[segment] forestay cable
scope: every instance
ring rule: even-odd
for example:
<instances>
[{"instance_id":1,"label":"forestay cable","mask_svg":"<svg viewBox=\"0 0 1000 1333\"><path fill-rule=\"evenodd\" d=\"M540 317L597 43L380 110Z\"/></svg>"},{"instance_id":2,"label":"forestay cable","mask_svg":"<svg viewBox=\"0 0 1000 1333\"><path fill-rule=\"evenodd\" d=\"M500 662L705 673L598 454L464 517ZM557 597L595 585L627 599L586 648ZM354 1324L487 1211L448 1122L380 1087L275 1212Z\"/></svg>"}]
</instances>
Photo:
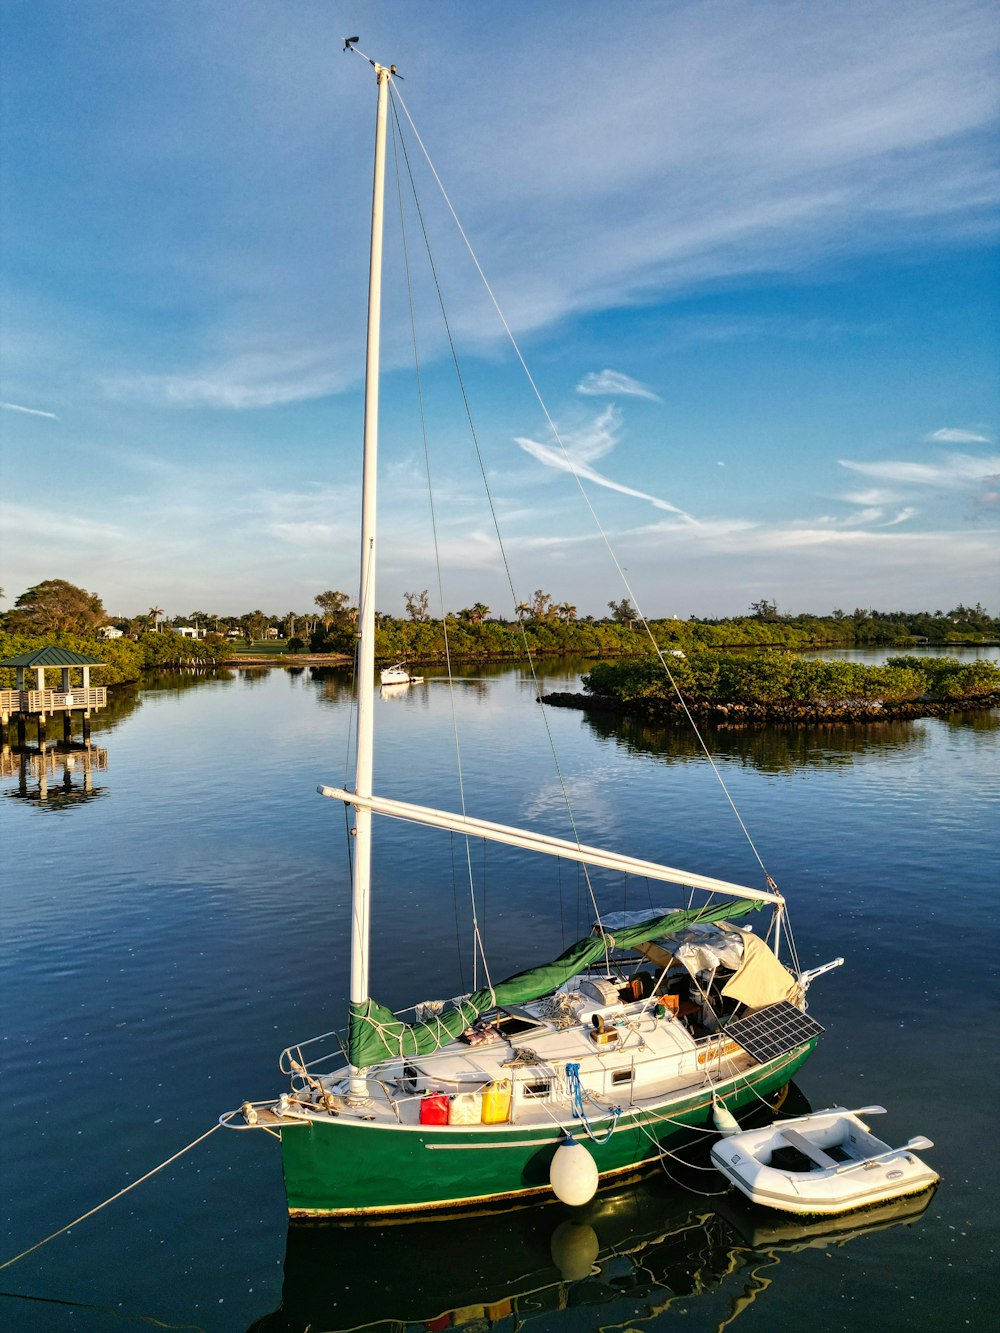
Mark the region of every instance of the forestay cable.
<instances>
[{"instance_id":1,"label":"forestay cable","mask_svg":"<svg viewBox=\"0 0 1000 1333\"><path fill-rule=\"evenodd\" d=\"M425 159L485 288L551 431L557 443L617 572L637 612L637 616L649 641L735 817L769 885L776 888L753 839L731 795L723 777L695 721L667 663L664 654L652 633L644 613L585 488L575 462L565 445L523 356L518 343L507 321L433 162L398 89L394 87L393 92L402 107ZM681 517L696 527L697 521L678 509Z\"/></svg>"}]
</instances>

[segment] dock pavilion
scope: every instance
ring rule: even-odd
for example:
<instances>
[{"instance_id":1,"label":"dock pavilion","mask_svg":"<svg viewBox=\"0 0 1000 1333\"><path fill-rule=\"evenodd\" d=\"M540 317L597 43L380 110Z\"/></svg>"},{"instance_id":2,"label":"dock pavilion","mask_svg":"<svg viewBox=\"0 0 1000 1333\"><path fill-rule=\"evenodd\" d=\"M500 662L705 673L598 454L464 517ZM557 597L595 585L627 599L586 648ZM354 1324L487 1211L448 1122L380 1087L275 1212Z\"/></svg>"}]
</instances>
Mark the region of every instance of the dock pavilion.
<instances>
[{"instance_id":1,"label":"dock pavilion","mask_svg":"<svg viewBox=\"0 0 1000 1333\"><path fill-rule=\"evenodd\" d=\"M0 722L5 728L11 720L17 721L19 742L23 745L26 722L33 716L37 723L39 744L44 745L48 718L62 715L64 736L68 739L72 730L72 714L76 711L82 712L84 737L88 734L91 714L107 705L107 687L90 685L90 668L106 665L100 659L77 653L57 645L49 645L0 661L0 667L16 669L15 689L0 689ZM71 685L70 677L75 668L82 673L82 685ZM48 684L47 672L60 672L58 686ZM35 688L31 688L30 676L33 672Z\"/></svg>"}]
</instances>

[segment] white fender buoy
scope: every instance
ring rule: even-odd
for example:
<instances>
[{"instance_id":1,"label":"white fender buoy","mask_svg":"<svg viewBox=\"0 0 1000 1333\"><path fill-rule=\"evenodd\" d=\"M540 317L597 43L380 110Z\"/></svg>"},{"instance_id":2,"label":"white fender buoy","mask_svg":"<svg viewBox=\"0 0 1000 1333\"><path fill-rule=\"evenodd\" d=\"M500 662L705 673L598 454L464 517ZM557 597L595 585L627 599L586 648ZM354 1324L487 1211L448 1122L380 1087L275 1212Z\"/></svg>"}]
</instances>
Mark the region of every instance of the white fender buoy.
<instances>
[{"instance_id":1,"label":"white fender buoy","mask_svg":"<svg viewBox=\"0 0 1000 1333\"><path fill-rule=\"evenodd\" d=\"M575 1140L570 1134L555 1151L550 1167L550 1183L557 1197L563 1202L571 1206L577 1206L587 1203L595 1194L598 1183L598 1170L593 1158L587 1148Z\"/></svg>"},{"instance_id":2,"label":"white fender buoy","mask_svg":"<svg viewBox=\"0 0 1000 1333\"><path fill-rule=\"evenodd\" d=\"M600 1252L599 1240L594 1228L586 1224L566 1220L555 1229L550 1242L550 1251L553 1263L565 1282L579 1281L591 1274Z\"/></svg>"},{"instance_id":3,"label":"white fender buoy","mask_svg":"<svg viewBox=\"0 0 1000 1333\"><path fill-rule=\"evenodd\" d=\"M721 1101L713 1096L713 1119L717 1130L725 1138L740 1132L740 1125L732 1114Z\"/></svg>"}]
</instances>

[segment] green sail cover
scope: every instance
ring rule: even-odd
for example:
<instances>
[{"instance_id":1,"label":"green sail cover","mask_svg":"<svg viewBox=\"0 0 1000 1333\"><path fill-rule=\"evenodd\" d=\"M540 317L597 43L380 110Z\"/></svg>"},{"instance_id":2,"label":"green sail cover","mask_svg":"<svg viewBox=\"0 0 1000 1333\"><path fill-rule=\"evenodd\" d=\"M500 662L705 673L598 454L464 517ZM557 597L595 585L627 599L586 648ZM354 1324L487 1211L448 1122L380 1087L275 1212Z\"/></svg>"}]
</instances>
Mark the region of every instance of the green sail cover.
<instances>
[{"instance_id":1,"label":"green sail cover","mask_svg":"<svg viewBox=\"0 0 1000 1333\"><path fill-rule=\"evenodd\" d=\"M698 922L713 922L741 916L761 908L762 900L737 899L697 909L685 909L648 919L606 935L593 934L577 942L552 962L516 974L497 985L495 989L481 989L468 996L456 1007L445 1009L431 1021L410 1025L397 1018L390 1010L371 999L351 1005L348 1042L349 1059L355 1068L368 1068L387 1058L428 1054L457 1037L483 1013L495 1007L523 1004L550 994L570 978L604 957L607 948L627 949L662 936L669 936Z\"/></svg>"}]
</instances>

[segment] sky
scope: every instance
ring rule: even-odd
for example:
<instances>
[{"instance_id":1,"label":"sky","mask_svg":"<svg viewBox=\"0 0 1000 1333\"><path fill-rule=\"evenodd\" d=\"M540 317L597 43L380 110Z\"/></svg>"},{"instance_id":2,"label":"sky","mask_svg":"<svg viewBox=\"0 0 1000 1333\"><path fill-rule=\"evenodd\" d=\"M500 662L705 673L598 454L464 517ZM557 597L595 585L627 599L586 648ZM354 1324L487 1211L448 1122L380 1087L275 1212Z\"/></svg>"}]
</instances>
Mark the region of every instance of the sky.
<instances>
[{"instance_id":1,"label":"sky","mask_svg":"<svg viewBox=\"0 0 1000 1333\"><path fill-rule=\"evenodd\" d=\"M591 615L629 594L648 616L737 615L764 597L784 611L947 610L961 601L1000 611L1000 379L996 21L986 0L778 0L603 1L219 0L0 0L5 35L0 58L0 582L8 605L35 582L61 577L99 594L110 614L304 612L329 587L356 595L375 76L342 42L355 34L365 55L398 67L398 135L390 146L382 349L378 609L402 615L404 592L430 588L433 610L485 603L502 616L539 588ZM457 217L515 341L509 339L450 212ZM445 331L424 249L422 218L448 317Z\"/></svg>"}]
</instances>

